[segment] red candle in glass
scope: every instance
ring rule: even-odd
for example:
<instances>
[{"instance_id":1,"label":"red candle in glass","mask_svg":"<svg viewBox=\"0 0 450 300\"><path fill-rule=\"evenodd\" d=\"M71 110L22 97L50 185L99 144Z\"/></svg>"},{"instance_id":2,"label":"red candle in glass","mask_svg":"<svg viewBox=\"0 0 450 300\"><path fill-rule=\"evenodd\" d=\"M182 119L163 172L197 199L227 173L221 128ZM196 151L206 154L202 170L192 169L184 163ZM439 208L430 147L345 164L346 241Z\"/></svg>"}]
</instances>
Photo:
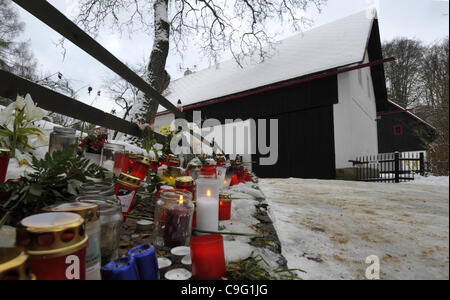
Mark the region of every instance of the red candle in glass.
<instances>
[{"instance_id":1,"label":"red candle in glass","mask_svg":"<svg viewBox=\"0 0 450 300\"><path fill-rule=\"evenodd\" d=\"M0 183L4 183L5 181L9 163L10 159L10 150L5 148L0 148Z\"/></svg>"},{"instance_id":2,"label":"red candle in glass","mask_svg":"<svg viewBox=\"0 0 450 300\"><path fill-rule=\"evenodd\" d=\"M17 228L16 235L16 246L25 248L30 258L29 264L32 272L36 277L37 280L84 280L86 271L86 249L88 237L85 231L85 220L77 214L57 212L59 213L47 213L30 216L22 220Z\"/></svg>"},{"instance_id":3,"label":"red candle in glass","mask_svg":"<svg viewBox=\"0 0 450 300\"><path fill-rule=\"evenodd\" d=\"M172 207L168 209L165 222L166 226L164 232L164 242L166 246L171 247L185 246L190 233L191 211L187 208L180 204Z\"/></svg>"},{"instance_id":4,"label":"red candle in glass","mask_svg":"<svg viewBox=\"0 0 450 300\"><path fill-rule=\"evenodd\" d=\"M122 213L124 216L124 221L127 214L128 214L131 207L136 197L136 195L140 185L140 178L125 173L121 173L118 179L115 184L114 193L120 201L122 209Z\"/></svg>"},{"instance_id":5,"label":"red candle in glass","mask_svg":"<svg viewBox=\"0 0 450 300\"><path fill-rule=\"evenodd\" d=\"M224 250L223 239L221 235L217 234L211 235L203 235L192 238L190 243L192 266L192 272L194 279L201 280L221 280L226 274L226 270Z\"/></svg>"},{"instance_id":6,"label":"red candle in glass","mask_svg":"<svg viewBox=\"0 0 450 300\"><path fill-rule=\"evenodd\" d=\"M140 178L141 180L145 180L146 177L152 163L152 158L148 157L142 157L138 159L137 159L133 165L133 168L130 175Z\"/></svg>"},{"instance_id":7,"label":"red candle in glass","mask_svg":"<svg viewBox=\"0 0 450 300\"><path fill-rule=\"evenodd\" d=\"M231 219L231 195L226 193L224 193L219 195L219 219L220 221L229 220Z\"/></svg>"}]
</instances>

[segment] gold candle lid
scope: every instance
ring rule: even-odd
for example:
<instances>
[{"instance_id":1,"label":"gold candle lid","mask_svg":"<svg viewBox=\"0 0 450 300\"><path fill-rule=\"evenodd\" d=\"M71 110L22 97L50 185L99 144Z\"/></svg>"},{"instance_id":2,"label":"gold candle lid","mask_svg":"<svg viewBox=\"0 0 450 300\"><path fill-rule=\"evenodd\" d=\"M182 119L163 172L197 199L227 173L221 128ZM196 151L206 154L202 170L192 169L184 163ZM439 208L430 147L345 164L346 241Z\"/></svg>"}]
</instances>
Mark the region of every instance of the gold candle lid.
<instances>
[{"instance_id":1,"label":"gold candle lid","mask_svg":"<svg viewBox=\"0 0 450 300\"><path fill-rule=\"evenodd\" d=\"M119 183L132 188L139 188L141 180L140 178L136 177L126 173L121 173L117 181Z\"/></svg>"},{"instance_id":2,"label":"gold candle lid","mask_svg":"<svg viewBox=\"0 0 450 300\"><path fill-rule=\"evenodd\" d=\"M231 202L232 198L231 200L231 194L227 193L220 193L219 196L219 201L226 202Z\"/></svg>"},{"instance_id":3,"label":"gold candle lid","mask_svg":"<svg viewBox=\"0 0 450 300\"><path fill-rule=\"evenodd\" d=\"M170 163L175 163L179 164L180 162L180 160L178 156L173 154L171 154L168 156L169 162Z\"/></svg>"},{"instance_id":4,"label":"gold candle lid","mask_svg":"<svg viewBox=\"0 0 450 300\"><path fill-rule=\"evenodd\" d=\"M192 177L190 176L181 176L176 178L176 185L177 187L181 187L185 188L186 187L190 187L192 186L194 181Z\"/></svg>"},{"instance_id":5,"label":"gold candle lid","mask_svg":"<svg viewBox=\"0 0 450 300\"><path fill-rule=\"evenodd\" d=\"M30 271L26 264L29 257L22 249L16 247L14 248L0 248L0 280L35 280L35 277Z\"/></svg>"},{"instance_id":6,"label":"gold candle lid","mask_svg":"<svg viewBox=\"0 0 450 300\"><path fill-rule=\"evenodd\" d=\"M44 208L43 210L47 212L69 212L78 214L85 219L86 223L94 222L99 220L100 214L99 205L91 203L73 202L74 203L67 203L57 204L50 206Z\"/></svg>"},{"instance_id":7,"label":"gold candle lid","mask_svg":"<svg viewBox=\"0 0 450 300\"><path fill-rule=\"evenodd\" d=\"M25 248L30 256L37 256L45 258L57 257L76 252L86 246L88 239L85 228L85 220L79 215L74 213L56 212L51 212L31 216L24 219L19 223L16 232L16 245Z\"/></svg>"},{"instance_id":8,"label":"gold candle lid","mask_svg":"<svg viewBox=\"0 0 450 300\"><path fill-rule=\"evenodd\" d=\"M7 148L0 148L0 156L9 156L10 154L11 150Z\"/></svg>"},{"instance_id":9,"label":"gold candle lid","mask_svg":"<svg viewBox=\"0 0 450 300\"><path fill-rule=\"evenodd\" d=\"M146 165L151 166L153 162L157 162L157 160L155 158L147 156L142 156L138 158L136 162L138 162Z\"/></svg>"}]
</instances>

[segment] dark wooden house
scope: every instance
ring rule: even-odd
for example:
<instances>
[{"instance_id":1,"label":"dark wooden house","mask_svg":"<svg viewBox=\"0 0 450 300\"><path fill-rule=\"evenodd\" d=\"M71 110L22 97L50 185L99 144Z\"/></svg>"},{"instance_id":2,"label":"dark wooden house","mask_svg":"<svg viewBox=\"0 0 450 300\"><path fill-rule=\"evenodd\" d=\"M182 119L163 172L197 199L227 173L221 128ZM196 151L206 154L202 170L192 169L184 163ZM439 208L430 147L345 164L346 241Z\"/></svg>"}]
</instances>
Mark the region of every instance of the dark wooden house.
<instances>
[{"instance_id":1,"label":"dark wooden house","mask_svg":"<svg viewBox=\"0 0 450 300\"><path fill-rule=\"evenodd\" d=\"M253 163L252 168L260 177L283 178L293 177L304 178L335 179L337 168L352 167L350 161L361 155L377 154L378 149L377 112L386 110L387 104L387 97L378 21L376 16L362 12L289 38L276 45L274 52L263 63L245 62L242 68L233 61L225 62L204 70L193 73L172 82L166 94L167 98L174 103L181 101L188 116L195 110L202 112L203 118L214 118L223 122L227 119L265 119L270 130L269 119L278 119L278 162L273 165L261 165L259 161L261 153L243 157L248 161ZM156 122L157 127L169 124L174 116L161 110ZM258 128L253 128L253 133L257 132Z\"/></svg>"},{"instance_id":2,"label":"dark wooden house","mask_svg":"<svg viewBox=\"0 0 450 300\"><path fill-rule=\"evenodd\" d=\"M378 113L378 137L379 153L406 152L410 152L423 151L427 150L427 145L433 141L435 137L436 131L434 127L414 114L395 103L389 100L387 110Z\"/></svg>"}]
</instances>

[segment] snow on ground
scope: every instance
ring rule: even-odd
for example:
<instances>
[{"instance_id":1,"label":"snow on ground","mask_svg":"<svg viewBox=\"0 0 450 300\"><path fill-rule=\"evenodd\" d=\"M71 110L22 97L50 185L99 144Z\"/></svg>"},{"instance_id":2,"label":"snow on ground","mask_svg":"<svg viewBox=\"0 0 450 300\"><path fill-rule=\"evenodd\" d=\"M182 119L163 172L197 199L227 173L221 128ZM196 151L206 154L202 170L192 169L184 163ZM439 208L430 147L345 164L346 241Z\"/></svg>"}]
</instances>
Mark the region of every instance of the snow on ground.
<instances>
[{"instance_id":1,"label":"snow on ground","mask_svg":"<svg viewBox=\"0 0 450 300\"><path fill-rule=\"evenodd\" d=\"M353 182L292 179L264 179L259 186L267 198L269 205L269 212L281 241L283 254L288 261L289 268L300 268L308 273L298 273L303 279L365 279L365 271L368 266L365 261L368 256L377 255L380 260L380 279L449 279L449 194L448 181L428 179L428 183L433 182L447 183L442 185L369 183ZM415 183L427 180L424 178Z\"/></svg>"},{"instance_id":2,"label":"snow on ground","mask_svg":"<svg viewBox=\"0 0 450 300\"><path fill-rule=\"evenodd\" d=\"M449 188L449 177L447 176L430 176L424 177L426 176L420 176L416 175L414 180L402 183L403 184L407 184L426 185L441 186Z\"/></svg>"}]
</instances>

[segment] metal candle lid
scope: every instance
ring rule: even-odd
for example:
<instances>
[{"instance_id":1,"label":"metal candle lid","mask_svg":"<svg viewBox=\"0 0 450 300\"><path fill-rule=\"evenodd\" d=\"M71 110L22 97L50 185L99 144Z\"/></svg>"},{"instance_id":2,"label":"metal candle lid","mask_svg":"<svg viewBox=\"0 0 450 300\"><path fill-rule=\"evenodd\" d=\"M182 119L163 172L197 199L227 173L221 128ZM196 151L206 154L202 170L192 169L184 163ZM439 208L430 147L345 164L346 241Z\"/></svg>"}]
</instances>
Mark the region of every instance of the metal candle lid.
<instances>
[{"instance_id":1,"label":"metal candle lid","mask_svg":"<svg viewBox=\"0 0 450 300\"><path fill-rule=\"evenodd\" d=\"M192 186L194 182L193 178L190 176L181 176L176 179L176 186L182 188L187 188L192 187Z\"/></svg>"},{"instance_id":2,"label":"metal candle lid","mask_svg":"<svg viewBox=\"0 0 450 300\"><path fill-rule=\"evenodd\" d=\"M178 164L180 163L180 160L178 156L173 154L170 154L168 157L168 159L169 163L173 163Z\"/></svg>"},{"instance_id":3,"label":"metal candle lid","mask_svg":"<svg viewBox=\"0 0 450 300\"><path fill-rule=\"evenodd\" d=\"M31 280L36 278L31 274L29 269L26 264L29 256L20 248L0 248L0 280Z\"/></svg>"},{"instance_id":4,"label":"metal candle lid","mask_svg":"<svg viewBox=\"0 0 450 300\"><path fill-rule=\"evenodd\" d=\"M30 216L24 219L20 222L16 232L16 244L17 246L26 248L28 254L32 256L41 256L45 258L57 257L78 251L86 246L88 240L88 236L85 232L85 220L79 215L74 213L52 212Z\"/></svg>"},{"instance_id":5,"label":"metal candle lid","mask_svg":"<svg viewBox=\"0 0 450 300\"><path fill-rule=\"evenodd\" d=\"M117 181L117 182L129 187L134 188L139 188L141 180L140 178L136 177L126 173L121 173Z\"/></svg>"},{"instance_id":6,"label":"metal candle lid","mask_svg":"<svg viewBox=\"0 0 450 300\"><path fill-rule=\"evenodd\" d=\"M98 205L94 203L78 202L74 202L72 203L68 203L58 204L46 207L42 210L49 212L67 212L76 213L83 217L87 223L94 222L98 220L100 215L100 211Z\"/></svg>"},{"instance_id":7,"label":"metal candle lid","mask_svg":"<svg viewBox=\"0 0 450 300\"><path fill-rule=\"evenodd\" d=\"M226 202L231 202L232 198L231 200L231 195L228 193L222 193L220 194L219 195L219 201Z\"/></svg>"},{"instance_id":8,"label":"metal candle lid","mask_svg":"<svg viewBox=\"0 0 450 300\"><path fill-rule=\"evenodd\" d=\"M147 156L142 156L138 158L137 158L136 162L144 164L149 166L153 165L151 164L158 161L155 158Z\"/></svg>"},{"instance_id":9,"label":"metal candle lid","mask_svg":"<svg viewBox=\"0 0 450 300\"><path fill-rule=\"evenodd\" d=\"M0 148L0 157L4 156L8 156L9 157L11 150L7 148Z\"/></svg>"}]
</instances>

